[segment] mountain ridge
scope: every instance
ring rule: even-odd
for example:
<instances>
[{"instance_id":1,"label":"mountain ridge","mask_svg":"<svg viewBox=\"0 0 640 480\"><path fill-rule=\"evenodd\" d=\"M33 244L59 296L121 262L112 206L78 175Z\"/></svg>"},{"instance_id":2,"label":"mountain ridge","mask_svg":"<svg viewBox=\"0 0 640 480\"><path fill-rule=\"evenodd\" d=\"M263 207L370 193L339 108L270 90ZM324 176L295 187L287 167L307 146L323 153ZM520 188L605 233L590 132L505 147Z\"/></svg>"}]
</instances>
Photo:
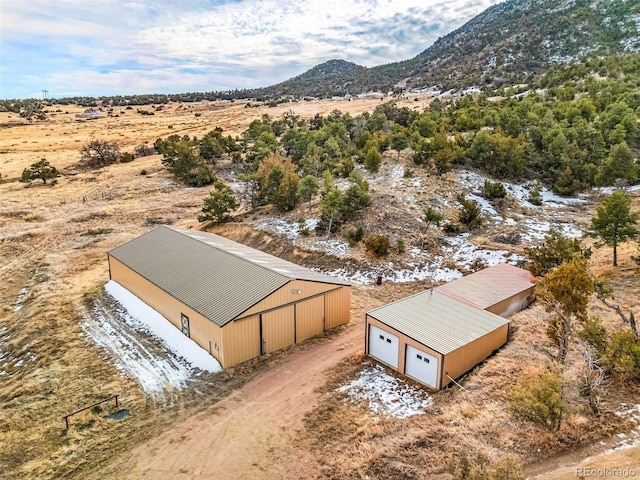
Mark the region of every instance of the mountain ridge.
<instances>
[{"instance_id":1,"label":"mountain ridge","mask_svg":"<svg viewBox=\"0 0 640 480\"><path fill-rule=\"evenodd\" d=\"M438 86L445 89L478 85L496 88L506 83L525 83L555 63L564 63L584 55L608 55L630 51L640 51L640 4L631 0L566 0L560 6L556 0L510 0L490 7L457 29L441 38L413 58L369 68L363 67L348 72L342 71L335 75L327 75L311 86L295 82L323 64L318 65L298 76L276 85L255 90L258 95L273 98L279 94L296 96L323 96L355 94L373 90L388 91L404 84L411 88Z\"/></svg>"}]
</instances>

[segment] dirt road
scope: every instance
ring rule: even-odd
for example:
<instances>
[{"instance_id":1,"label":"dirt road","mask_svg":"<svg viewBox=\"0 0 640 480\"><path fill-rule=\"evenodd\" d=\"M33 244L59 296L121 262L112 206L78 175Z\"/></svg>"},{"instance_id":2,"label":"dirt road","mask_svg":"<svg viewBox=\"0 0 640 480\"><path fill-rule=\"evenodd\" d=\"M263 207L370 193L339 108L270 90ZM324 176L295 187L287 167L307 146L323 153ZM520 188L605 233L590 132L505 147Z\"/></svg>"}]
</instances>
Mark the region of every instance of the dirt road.
<instances>
[{"instance_id":1,"label":"dirt road","mask_svg":"<svg viewBox=\"0 0 640 480\"><path fill-rule=\"evenodd\" d=\"M326 370L348 356L362 352L362 322L355 320L345 329L327 341L294 352L283 362L267 371L207 411L192 418L133 451L130 462L123 470L127 472L125 478L180 479L198 480L228 478L238 479L249 478L316 478L319 466L314 458L294 444L295 433L302 425L303 418L317 403L320 394L316 390L324 383Z\"/></svg>"}]
</instances>

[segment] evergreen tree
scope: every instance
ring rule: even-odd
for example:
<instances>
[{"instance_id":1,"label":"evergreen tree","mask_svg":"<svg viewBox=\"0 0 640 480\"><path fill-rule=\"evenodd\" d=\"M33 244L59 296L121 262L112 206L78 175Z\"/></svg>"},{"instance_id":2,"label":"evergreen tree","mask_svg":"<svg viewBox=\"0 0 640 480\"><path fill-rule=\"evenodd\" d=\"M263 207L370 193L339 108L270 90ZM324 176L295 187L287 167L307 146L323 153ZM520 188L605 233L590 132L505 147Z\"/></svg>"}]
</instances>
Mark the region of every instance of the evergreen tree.
<instances>
[{"instance_id":1,"label":"evergreen tree","mask_svg":"<svg viewBox=\"0 0 640 480\"><path fill-rule=\"evenodd\" d=\"M298 193L299 197L308 203L309 212L311 212L311 201L314 196L318 194L319 188L319 184L317 180L313 175L307 175L301 179L298 186Z\"/></svg>"},{"instance_id":2,"label":"evergreen tree","mask_svg":"<svg viewBox=\"0 0 640 480\"><path fill-rule=\"evenodd\" d=\"M336 219L340 214L344 207L344 196L340 190L334 187L332 187L324 196L321 206L323 219L327 219L328 225L326 231L328 236L330 236L332 232L332 228Z\"/></svg>"},{"instance_id":3,"label":"evergreen tree","mask_svg":"<svg viewBox=\"0 0 640 480\"><path fill-rule=\"evenodd\" d=\"M591 249L582 249L579 239L569 239L556 229L552 227L546 235L541 246L530 248L525 248L525 254L530 261L529 268L533 275L539 276L543 276L560 265L565 262L569 262L575 259L589 259L591 255Z\"/></svg>"},{"instance_id":4,"label":"evergreen tree","mask_svg":"<svg viewBox=\"0 0 640 480\"><path fill-rule=\"evenodd\" d=\"M22 173L21 180L23 182L29 182L34 179L41 179L46 186L47 180L52 180L56 178L60 175L57 169L51 165L45 158L43 158L30 166L29 169L24 169Z\"/></svg>"},{"instance_id":5,"label":"evergreen tree","mask_svg":"<svg viewBox=\"0 0 640 480\"><path fill-rule=\"evenodd\" d=\"M556 369L552 369L539 374L532 373L520 379L517 385L513 390L508 405L509 411L517 417L543 425L551 432L555 432L560 428L565 406L563 399L561 373Z\"/></svg>"},{"instance_id":6,"label":"evergreen tree","mask_svg":"<svg viewBox=\"0 0 640 480\"><path fill-rule=\"evenodd\" d=\"M602 204L597 210L597 215L592 219L591 230L591 234L600 238L604 244L613 248L613 266L617 266L617 245L637 236L640 231L636 226L640 215L636 212L631 212L631 201L629 195L623 191L617 191L606 197Z\"/></svg>"},{"instance_id":7,"label":"evergreen tree","mask_svg":"<svg viewBox=\"0 0 640 480\"><path fill-rule=\"evenodd\" d=\"M214 223L222 223L229 219L229 212L236 210L239 207L231 188L218 179L213 184L213 189L210 193L209 197L205 199L205 204L202 210L202 214L198 216L198 222L204 222L210 221Z\"/></svg>"},{"instance_id":8,"label":"evergreen tree","mask_svg":"<svg viewBox=\"0 0 640 480\"><path fill-rule=\"evenodd\" d=\"M638 165L636 165L632 151L625 142L612 146L608 158L601 166L596 178L596 183L600 185L613 185L618 180L622 180L632 185L638 178Z\"/></svg>"},{"instance_id":9,"label":"evergreen tree","mask_svg":"<svg viewBox=\"0 0 640 480\"><path fill-rule=\"evenodd\" d=\"M372 172L376 172L379 170L382 160L382 156L378 150L378 149L370 145L368 145L365 150L363 156L363 162L368 171Z\"/></svg>"}]
</instances>

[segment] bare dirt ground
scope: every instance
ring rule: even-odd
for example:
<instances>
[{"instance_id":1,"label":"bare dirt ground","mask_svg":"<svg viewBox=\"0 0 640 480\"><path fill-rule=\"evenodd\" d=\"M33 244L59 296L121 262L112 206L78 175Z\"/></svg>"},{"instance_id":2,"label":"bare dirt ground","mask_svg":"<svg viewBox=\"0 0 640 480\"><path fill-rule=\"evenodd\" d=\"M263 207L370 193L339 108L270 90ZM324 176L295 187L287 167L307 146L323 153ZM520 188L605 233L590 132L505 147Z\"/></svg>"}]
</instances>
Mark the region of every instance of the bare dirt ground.
<instances>
[{"instance_id":1,"label":"bare dirt ground","mask_svg":"<svg viewBox=\"0 0 640 480\"><path fill-rule=\"evenodd\" d=\"M78 123L74 116L83 109L65 106L47 121L27 125L7 113L0 114L0 290L0 477L7 478L221 478L220 472L234 472L222 478L364 478L387 478L380 472L412 472L407 464L422 461L434 473L461 445L470 449L485 448L517 453L524 460L542 462L528 468L532 475L551 476L549 470L584 458L584 451L570 451L567 457L548 460L553 454L578 443L592 444L597 454L601 438L632 427L614 415L626 391L604 394L606 414L593 434L592 419L580 406L570 413L558 437L550 437L534 427L513 423L504 410L505 366L513 377L523 370L523 359L535 363L544 360L527 345L534 339L541 341L540 320L546 316L539 308L528 310L515 319L518 329L514 341L464 383L471 393L450 390L435 395L435 401L445 410L413 420L375 420L363 405L346 405L330 388L351 377L358 368L363 345L361 325L364 311L423 289L424 282L355 287L351 324L331 334L213 376L198 384L198 389L168 390L160 397L147 397L132 377L122 375L104 352L82 333L84 306L100 295L102 285L108 280L106 252L162 223L199 229L196 218L209 189L186 189L174 183L155 155L93 172L76 173L71 167L80 159L79 149L92 138L116 141L124 152L172 133L200 135L220 125L227 133L236 134L265 112L275 118L290 109L304 116L338 109L355 114L380 104L379 100L349 102L310 102L253 108L238 104L169 105L152 116L142 116L129 109L119 116ZM230 223L215 231L303 264L328 269L341 267L345 260L296 248L286 237L259 231L244 223ZM637 309L638 277L609 267L610 250L596 250L592 263L595 270L612 278L620 302ZM63 415L116 393L121 393L121 403L132 415L116 423L89 412L74 418L71 430L64 430ZM54 186L24 185L17 181L23 168L44 157L66 174ZM603 457L591 456L591 464L610 464L640 458L639 446ZM412 457L412 451L430 451L424 432L434 432L449 451L438 451L431 457ZM380 180L373 197L378 206L395 199ZM379 209L368 214L374 226L398 217L399 209L386 216ZM505 248L489 236L477 240L489 248ZM573 213L583 222L594 206L587 205ZM621 265L635 252L627 246L620 251ZM612 325L617 321L608 311L599 309ZM406 105L421 109L425 104L409 100ZM525 450L537 441L540 445L538 452ZM567 478L560 468L553 478Z\"/></svg>"}]
</instances>

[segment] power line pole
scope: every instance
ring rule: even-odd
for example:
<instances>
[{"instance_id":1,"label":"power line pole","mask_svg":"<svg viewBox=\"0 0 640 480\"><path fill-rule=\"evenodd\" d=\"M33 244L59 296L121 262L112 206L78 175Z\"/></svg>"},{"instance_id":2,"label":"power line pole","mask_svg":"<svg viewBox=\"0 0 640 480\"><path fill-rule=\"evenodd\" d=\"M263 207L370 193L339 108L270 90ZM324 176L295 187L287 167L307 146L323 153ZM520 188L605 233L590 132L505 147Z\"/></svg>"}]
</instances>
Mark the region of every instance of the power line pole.
<instances>
[{"instance_id":1,"label":"power line pole","mask_svg":"<svg viewBox=\"0 0 640 480\"><path fill-rule=\"evenodd\" d=\"M49 99L49 94L48 90L44 89L42 91L43 99L45 100Z\"/></svg>"}]
</instances>

